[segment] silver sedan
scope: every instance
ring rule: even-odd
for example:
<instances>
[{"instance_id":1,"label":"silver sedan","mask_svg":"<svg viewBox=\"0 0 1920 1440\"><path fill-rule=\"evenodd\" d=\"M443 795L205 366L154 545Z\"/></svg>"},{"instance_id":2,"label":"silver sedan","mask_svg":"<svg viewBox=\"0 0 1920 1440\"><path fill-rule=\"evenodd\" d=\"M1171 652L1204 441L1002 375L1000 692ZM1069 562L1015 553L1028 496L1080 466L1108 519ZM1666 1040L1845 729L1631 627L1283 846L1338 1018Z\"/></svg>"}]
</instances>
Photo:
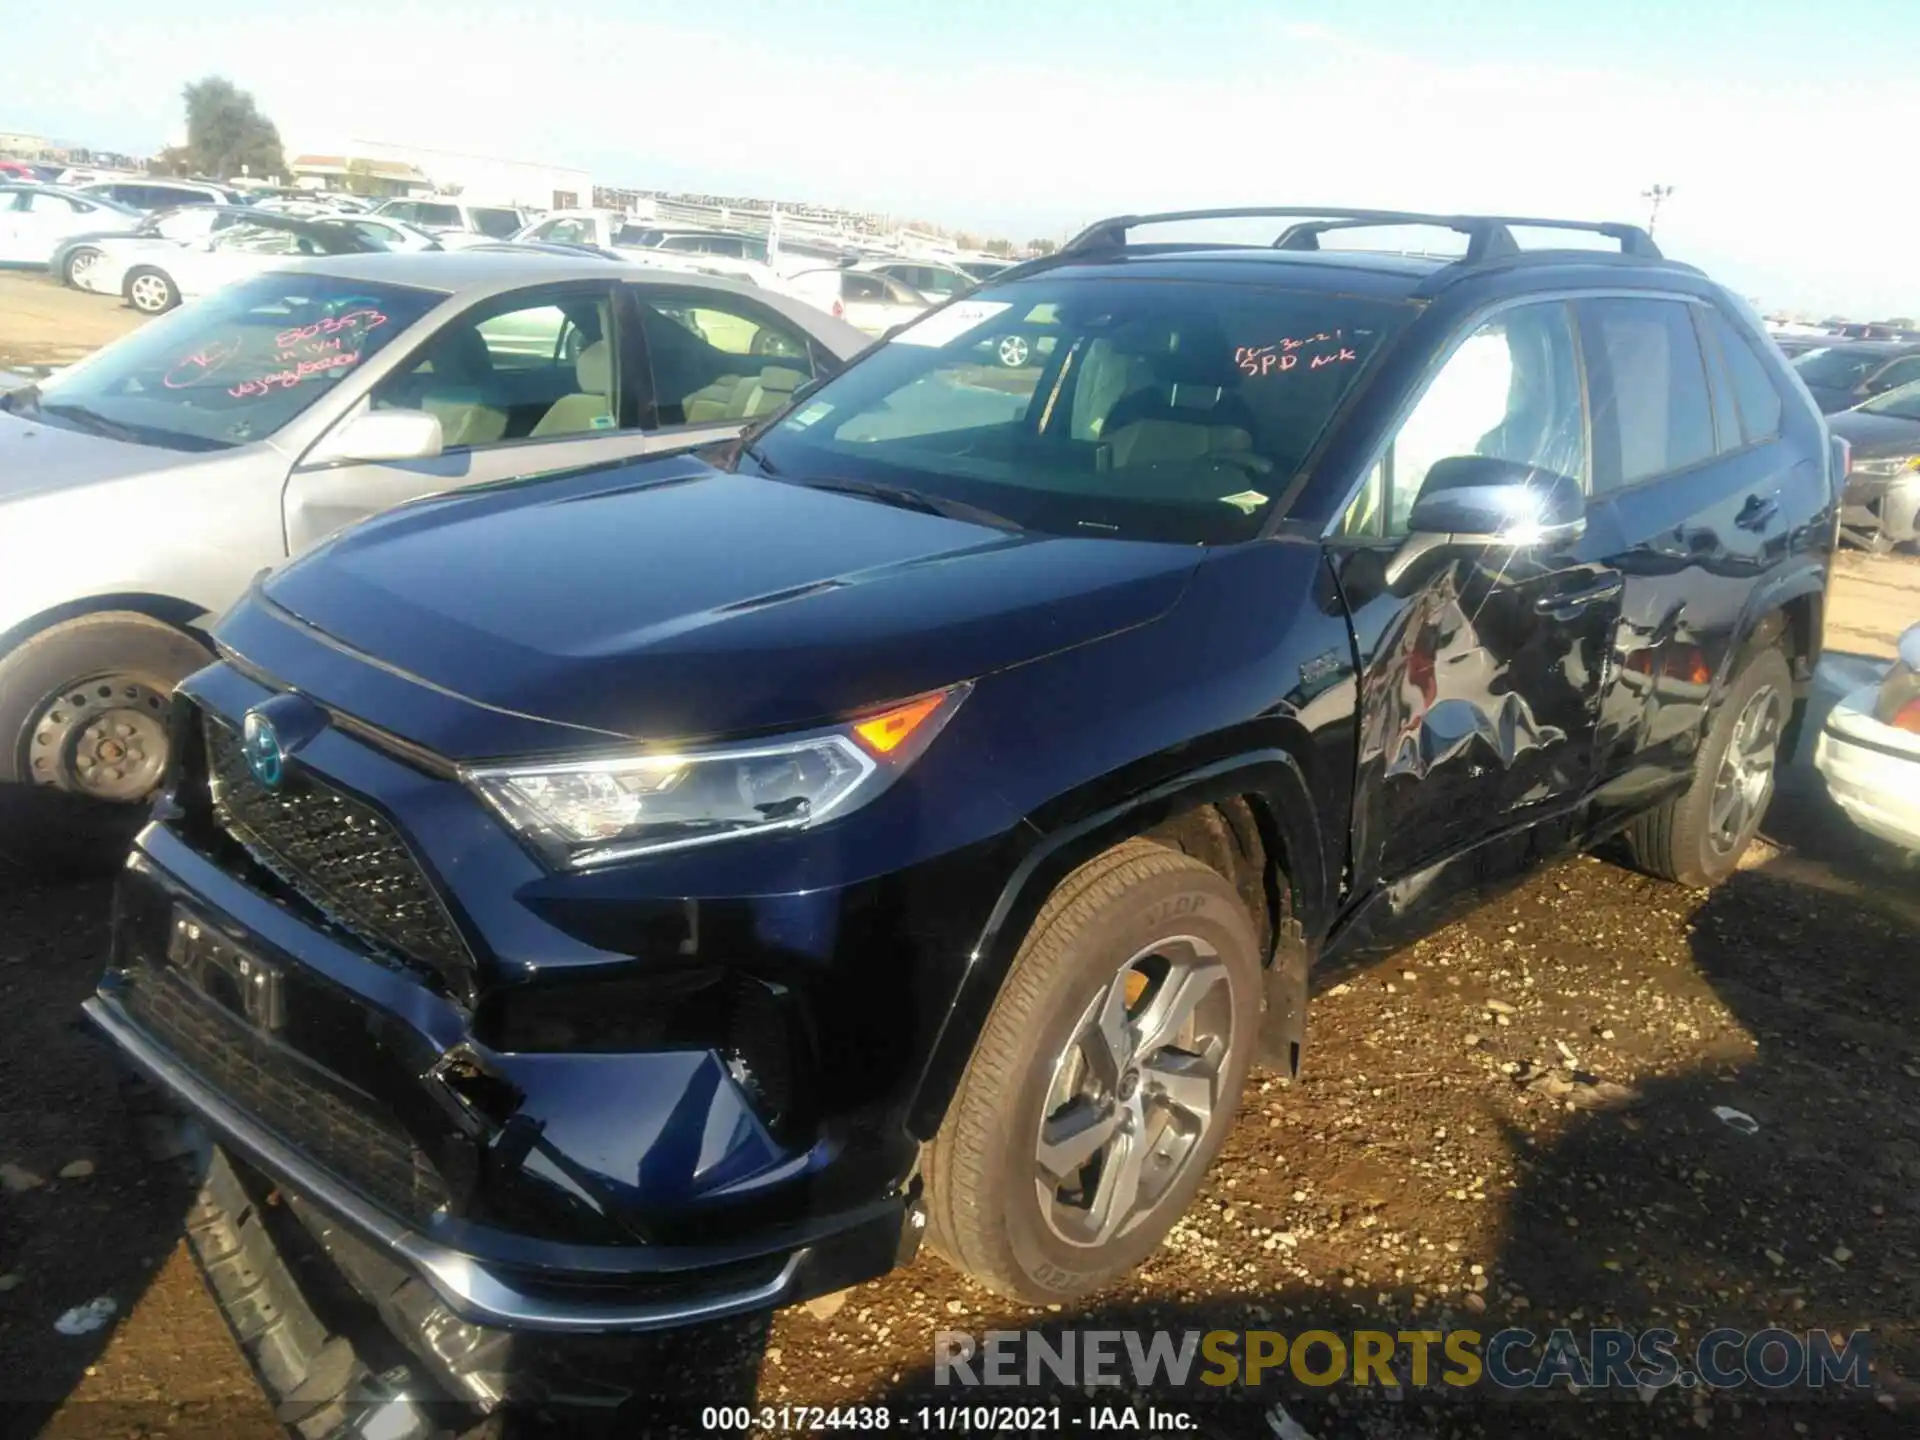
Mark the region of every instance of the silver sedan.
<instances>
[{"instance_id":1,"label":"silver sedan","mask_svg":"<svg viewBox=\"0 0 1920 1440\"><path fill-rule=\"evenodd\" d=\"M200 627L241 593L254 575L359 520L426 494L721 442L779 407L812 377L837 370L869 343L865 335L801 302L723 279L543 254L363 254L290 262L230 285L153 322L49 380L0 393L0 777L131 803L154 791L168 757L163 713L172 684L210 658Z\"/></svg>"}]
</instances>

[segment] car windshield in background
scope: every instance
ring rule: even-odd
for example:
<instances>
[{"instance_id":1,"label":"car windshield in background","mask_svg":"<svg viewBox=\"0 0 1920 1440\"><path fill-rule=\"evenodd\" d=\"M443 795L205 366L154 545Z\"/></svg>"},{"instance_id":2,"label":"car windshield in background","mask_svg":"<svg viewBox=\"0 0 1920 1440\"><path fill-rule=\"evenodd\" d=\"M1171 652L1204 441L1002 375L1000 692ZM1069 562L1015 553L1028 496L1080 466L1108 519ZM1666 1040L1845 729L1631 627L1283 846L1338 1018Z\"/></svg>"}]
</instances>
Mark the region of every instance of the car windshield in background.
<instances>
[{"instance_id":1,"label":"car windshield in background","mask_svg":"<svg viewBox=\"0 0 1920 1440\"><path fill-rule=\"evenodd\" d=\"M1805 384L1825 388L1846 390L1854 388L1888 357L1880 352L1863 352L1837 347L1828 347L1809 351L1795 358L1792 363Z\"/></svg>"},{"instance_id":2,"label":"car windshield in background","mask_svg":"<svg viewBox=\"0 0 1920 1440\"><path fill-rule=\"evenodd\" d=\"M1253 536L1375 354L1413 313L1411 305L1318 293L1199 282L1080 280L1052 274L997 289L991 286L931 314L867 356L756 440L748 457L774 477L803 484L860 482L991 512L1024 528L1060 534L1225 544Z\"/></svg>"},{"instance_id":3,"label":"car windshield in background","mask_svg":"<svg viewBox=\"0 0 1920 1440\"><path fill-rule=\"evenodd\" d=\"M495 239L508 238L522 228L525 222L517 212L509 209L482 207L472 207L469 212L474 225L479 232Z\"/></svg>"},{"instance_id":4,"label":"car windshield in background","mask_svg":"<svg viewBox=\"0 0 1920 1440\"><path fill-rule=\"evenodd\" d=\"M1920 422L1920 381L1915 381L1882 394L1861 404L1857 409L1861 412Z\"/></svg>"},{"instance_id":5,"label":"car windshield in background","mask_svg":"<svg viewBox=\"0 0 1920 1440\"><path fill-rule=\"evenodd\" d=\"M222 449L267 437L305 410L442 298L435 293L313 275L270 274L217 291L143 328L38 387L33 417L47 423L119 439L186 450Z\"/></svg>"}]
</instances>

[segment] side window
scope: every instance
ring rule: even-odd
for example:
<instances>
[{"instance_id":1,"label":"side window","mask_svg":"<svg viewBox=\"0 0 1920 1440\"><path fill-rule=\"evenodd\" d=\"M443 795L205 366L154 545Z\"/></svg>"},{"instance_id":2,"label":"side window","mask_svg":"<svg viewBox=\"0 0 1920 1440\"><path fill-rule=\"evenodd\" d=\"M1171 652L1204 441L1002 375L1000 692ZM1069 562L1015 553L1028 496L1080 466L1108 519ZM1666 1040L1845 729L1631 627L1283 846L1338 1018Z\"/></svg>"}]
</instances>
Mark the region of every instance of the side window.
<instances>
[{"instance_id":1,"label":"side window","mask_svg":"<svg viewBox=\"0 0 1920 1440\"><path fill-rule=\"evenodd\" d=\"M397 220L408 222L418 222L420 206L412 202L393 202L382 207L379 213Z\"/></svg>"},{"instance_id":2,"label":"side window","mask_svg":"<svg viewBox=\"0 0 1920 1440\"><path fill-rule=\"evenodd\" d=\"M1443 459L1475 455L1512 460L1585 481L1588 475L1587 426L1577 342L1568 307L1555 302L1505 310L1477 328L1454 350L1417 401L1340 523L1339 533L1354 538L1398 538L1405 534L1409 515L1432 466Z\"/></svg>"},{"instance_id":3,"label":"side window","mask_svg":"<svg viewBox=\"0 0 1920 1440\"><path fill-rule=\"evenodd\" d=\"M842 295L844 300L864 302L885 301L889 294L887 282L879 275L848 271L842 272Z\"/></svg>"},{"instance_id":4,"label":"side window","mask_svg":"<svg viewBox=\"0 0 1920 1440\"><path fill-rule=\"evenodd\" d=\"M1706 364L1717 453L1725 454L1739 451L1745 443L1730 380L1719 342L1708 330L1708 313L1704 307L1690 307L1691 316L1697 328L1697 338Z\"/></svg>"},{"instance_id":5,"label":"side window","mask_svg":"<svg viewBox=\"0 0 1920 1440\"><path fill-rule=\"evenodd\" d=\"M24 197L24 203L21 208L31 213L68 215L92 208L83 206L63 196L42 192L27 192Z\"/></svg>"},{"instance_id":6,"label":"side window","mask_svg":"<svg viewBox=\"0 0 1920 1440\"><path fill-rule=\"evenodd\" d=\"M1703 361L1687 304L1679 301L1605 298L1576 302L1590 372L1593 376L1594 489L1598 494L1686 468L1714 454L1713 422Z\"/></svg>"},{"instance_id":7,"label":"side window","mask_svg":"<svg viewBox=\"0 0 1920 1440\"><path fill-rule=\"evenodd\" d=\"M592 243L593 236L590 222L575 218L552 222L542 237L553 242L575 244Z\"/></svg>"},{"instance_id":8,"label":"side window","mask_svg":"<svg viewBox=\"0 0 1920 1440\"><path fill-rule=\"evenodd\" d=\"M445 448L454 449L523 440L594 434L620 429L621 391L610 296L602 290L557 294L511 296L452 320L420 346L410 364L383 380L373 394L373 407L421 409L440 417Z\"/></svg>"},{"instance_id":9,"label":"side window","mask_svg":"<svg viewBox=\"0 0 1920 1440\"><path fill-rule=\"evenodd\" d=\"M1745 439L1750 444L1772 438L1779 433L1783 412L1783 401L1768 366L1755 351L1753 343L1716 309L1704 311L1708 328L1715 336L1740 416Z\"/></svg>"},{"instance_id":10,"label":"side window","mask_svg":"<svg viewBox=\"0 0 1920 1440\"><path fill-rule=\"evenodd\" d=\"M459 210L455 205L443 204L420 203L415 207L419 223L441 227L458 228L462 227L462 218Z\"/></svg>"},{"instance_id":11,"label":"side window","mask_svg":"<svg viewBox=\"0 0 1920 1440\"><path fill-rule=\"evenodd\" d=\"M635 288L654 389L652 412L644 421L649 427L750 421L785 405L796 388L815 374L809 344L800 331L774 313L730 295L714 292L679 292L648 285Z\"/></svg>"},{"instance_id":12,"label":"side window","mask_svg":"<svg viewBox=\"0 0 1920 1440\"><path fill-rule=\"evenodd\" d=\"M1895 361L1876 374L1869 384L1869 388L1876 394L1899 387L1920 378L1920 356L1908 356Z\"/></svg>"}]
</instances>

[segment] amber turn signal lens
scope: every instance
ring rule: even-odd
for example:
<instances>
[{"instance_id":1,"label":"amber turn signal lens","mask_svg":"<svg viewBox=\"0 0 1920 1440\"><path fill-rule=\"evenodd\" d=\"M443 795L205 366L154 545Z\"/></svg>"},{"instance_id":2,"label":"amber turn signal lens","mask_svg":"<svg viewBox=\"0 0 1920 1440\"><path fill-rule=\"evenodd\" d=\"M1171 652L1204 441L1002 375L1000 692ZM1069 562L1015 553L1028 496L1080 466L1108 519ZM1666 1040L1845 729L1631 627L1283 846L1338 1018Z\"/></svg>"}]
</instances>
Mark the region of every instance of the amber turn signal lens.
<instances>
[{"instance_id":1,"label":"amber turn signal lens","mask_svg":"<svg viewBox=\"0 0 1920 1440\"><path fill-rule=\"evenodd\" d=\"M853 733L866 748L877 756L884 756L894 751L945 704L949 692L941 692L911 701L857 723L853 727Z\"/></svg>"},{"instance_id":2,"label":"amber turn signal lens","mask_svg":"<svg viewBox=\"0 0 1920 1440\"><path fill-rule=\"evenodd\" d=\"M1906 702L1894 715L1891 724L1896 728L1913 733L1920 734L1920 698Z\"/></svg>"}]
</instances>

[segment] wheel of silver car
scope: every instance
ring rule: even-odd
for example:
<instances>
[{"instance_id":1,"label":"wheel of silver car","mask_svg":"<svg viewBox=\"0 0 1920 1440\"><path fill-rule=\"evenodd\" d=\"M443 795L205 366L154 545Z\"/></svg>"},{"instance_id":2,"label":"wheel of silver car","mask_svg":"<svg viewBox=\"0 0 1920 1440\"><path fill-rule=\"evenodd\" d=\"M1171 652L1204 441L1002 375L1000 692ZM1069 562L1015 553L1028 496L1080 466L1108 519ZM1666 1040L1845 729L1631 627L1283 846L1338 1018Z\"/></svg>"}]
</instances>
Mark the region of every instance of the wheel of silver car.
<instances>
[{"instance_id":1,"label":"wheel of silver car","mask_svg":"<svg viewBox=\"0 0 1920 1440\"><path fill-rule=\"evenodd\" d=\"M62 279L67 286L75 288L85 288L86 277L99 266L104 254L99 248L91 246L80 246L69 252L63 264Z\"/></svg>"},{"instance_id":2,"label":"wheel of silver car","mask_svg":"<svg viewBox=\"0 0 1920 1440\"><path fill-rule=\"evenodd\" d=\"M111 802L132 803L146 799L160 785L168 759L167 711L173 685L212 658L191 636L144 615L110 611L65 622L36 635L0 661L0 781L24 782Z\"/></svg>"},{"instance_id":3,"label":"wheel of silver car","mask_svg":"<svg viewBox=\"0 0 1920 1440\"><path fill-rule=\"evenodd\" d=\"M1748 698L1734 724L1730 741L1721 756L1708 813L1708 842L1718 854L1730 854L1745 845L1771 797L1780 740L1787 713L1786 701L1774 684L1766 683Z\"/></svg>"},{"instance_id":4,"label":"wheel of silver car","mask_svg":"<svg viewBox=\"0 0 1920 1440\"><path fill-rule=\"evenodd\" d=\"M1154 842L1133 839L1095 858L1062 881L1036 917L999 993L923 1169L932 1243L947 1259L1002 1295L1037 1303L1076 1297L1107 1284L1145 1258L1184 1212L1229 1129L1252 1054L1261 1010L1262 970L1256 929L1233 883L1198 860Z\"/></svg>"},{"instance_id":5,"label":"wheel of silver car","mask_svg":"<svg viewBox=\"0 0 1920 1440\"><path fill-rule=\"evenodd\" d=\"M1028 363L1031 352L1030 344L1024 336L1016 334L1001 337L997 343L996 352L1001 365L1010 368L1017 368Z\"/></svg>"},{"instance_id":6,"label":"wheel of silver car","mask_svg":"<svg viewBox=\"0 0 1920 1440\"><path fill-rule=\"evenodd\" d=\"M125 284L125 297L134 308L146 314L161 314L181 303L178 290L168 276L156 270L143 269L130 273Z\"/></svg>"}]
</instances>

